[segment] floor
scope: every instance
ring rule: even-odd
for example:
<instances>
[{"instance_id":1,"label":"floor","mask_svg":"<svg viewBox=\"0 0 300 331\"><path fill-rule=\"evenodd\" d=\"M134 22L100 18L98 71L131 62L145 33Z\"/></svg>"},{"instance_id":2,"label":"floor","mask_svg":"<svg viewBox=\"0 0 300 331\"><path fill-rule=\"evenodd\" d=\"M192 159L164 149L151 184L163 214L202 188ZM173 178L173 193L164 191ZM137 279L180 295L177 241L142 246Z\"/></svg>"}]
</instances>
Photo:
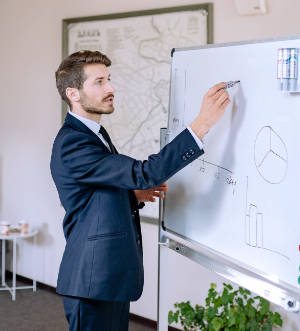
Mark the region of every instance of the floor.
<instances>
[{"instance_id":1,"label":"floor","mask_svg":"<svg viewBox=\"0 0 300 331\"><path fill-rule=\"evenodd\" d=\"M31 289L22 290L18 290L16 296L16 301L12 301L10 293L7 291L0 291L0 331L68 331L68 326L64 316L61 298L46 286L40 285L35 293ZM136 321L130 321L129 331L152 331L156 329L153 327L144 325L144 323ZM29 285L22 282L22 281L18 281L16 285Z\"/></svg>"}]
</instances>

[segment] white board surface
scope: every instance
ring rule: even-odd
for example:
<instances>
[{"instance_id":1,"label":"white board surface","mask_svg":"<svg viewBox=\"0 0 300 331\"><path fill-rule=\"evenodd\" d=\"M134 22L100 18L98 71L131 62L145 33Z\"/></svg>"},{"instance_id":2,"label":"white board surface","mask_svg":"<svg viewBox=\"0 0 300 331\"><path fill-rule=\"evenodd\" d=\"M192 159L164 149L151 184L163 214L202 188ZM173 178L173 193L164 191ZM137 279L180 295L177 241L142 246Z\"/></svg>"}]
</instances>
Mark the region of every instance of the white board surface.
<instances>
[{"instance_id":1,"label":"white board surface","mask_svg":"<svg viewBox=\"0 0 300 331\"><path fill-rule=\"evenodd\" d=\"M231 260L272 279L288 285L300 292L300 288L298 283L300 259L299 245L300 239L300 94L283 92L278 89L277 78L277 49L285 47L300 47L300 36L296 38L252 43L231 44L194 49L179 49L174 52L172 62L171 91L168 129L170 140L192 122L199 112L203 96L212 85L222 81L240 80L241 84L230 89L231 103L222 119L204 138L204 146L205 154L169 180L169 191L166 198L164 222L167 229L217 252Z\"/></svg>"}]
</instances>

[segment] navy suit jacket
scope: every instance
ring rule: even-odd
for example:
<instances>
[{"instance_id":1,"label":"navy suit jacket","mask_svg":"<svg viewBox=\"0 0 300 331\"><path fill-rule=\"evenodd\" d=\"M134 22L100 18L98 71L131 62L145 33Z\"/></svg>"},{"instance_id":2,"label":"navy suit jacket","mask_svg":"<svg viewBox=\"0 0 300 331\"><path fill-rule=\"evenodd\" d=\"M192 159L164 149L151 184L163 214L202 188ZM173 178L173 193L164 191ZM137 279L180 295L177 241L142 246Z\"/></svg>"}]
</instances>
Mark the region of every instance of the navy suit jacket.
<instances>
[{"instance_id":1,"label":"navy suit jacket","mask_svg":"<svg viewBox=\"0 0 300 331\"><path fill-rule=\"evenodd\" d=\"M133 189L146 189L158 186L203 153L199 148L191 134L187 129L181 133L170 143L163 148L158 154L150 155L147 161L139 161L127 156L119 154L112 154L98 137L80 121L68 113L65 121L54 142L51 160L51 172L58 191L61 202L66 212L63 222L63 227L66 240L66 246L60 267L57 285L57 293L64 295L110 301L133 301L138 299L141 295L143 287L143 267L140 222L138 211L138 206Z\"/></svg>"}]
</instances>

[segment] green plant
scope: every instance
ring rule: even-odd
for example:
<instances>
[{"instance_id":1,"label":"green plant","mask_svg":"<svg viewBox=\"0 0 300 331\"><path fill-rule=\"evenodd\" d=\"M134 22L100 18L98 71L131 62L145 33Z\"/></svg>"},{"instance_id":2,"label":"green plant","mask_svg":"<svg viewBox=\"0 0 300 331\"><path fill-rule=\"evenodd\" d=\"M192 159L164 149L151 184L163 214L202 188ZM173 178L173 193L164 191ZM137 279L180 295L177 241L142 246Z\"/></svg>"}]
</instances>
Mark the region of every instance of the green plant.
<instances>
[{"instance_id":1,"label":"green plant","mask_svg":"<svg viewBox=\"0 0 300 331\"><path fill-rule=\"evenodd\" d=\"M236 290L229 284L223 283L224 287L223 291L220 295L216 290L216 284L212 283L205 301L205 307L196 304L193 308L189 301L174 304L176 311L169 311L168 320L169 324L180 322L185 331L194 331L198 330L209 331L271 331L273 326L282 326L282 320L280 314L276 312L274 313L270 311L270 303L266 300L259 296L251 297L251 292L241 287Z\"/></svg>"}]
</instances>

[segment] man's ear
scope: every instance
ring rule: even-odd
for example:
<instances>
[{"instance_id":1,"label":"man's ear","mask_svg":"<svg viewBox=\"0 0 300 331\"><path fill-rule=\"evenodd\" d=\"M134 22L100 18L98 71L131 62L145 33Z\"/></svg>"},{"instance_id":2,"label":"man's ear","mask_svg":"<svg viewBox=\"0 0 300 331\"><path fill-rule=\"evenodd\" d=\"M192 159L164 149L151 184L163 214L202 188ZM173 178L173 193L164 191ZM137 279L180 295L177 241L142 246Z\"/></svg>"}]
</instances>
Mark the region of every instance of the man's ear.
<instances>
[{"instance_id":1,"label":"man's ear","mask_svg":"<svg viewBox=\"0 0 300 331\"><path fill-rule=\"evenodd\" d=\"M74 103L78 102L80 100L80 96L79 91L77 88L73 88L69 87L67 88L66 89L66 95L69 100L70 100L71 104Z\"/></svg>"}]
</instances>

